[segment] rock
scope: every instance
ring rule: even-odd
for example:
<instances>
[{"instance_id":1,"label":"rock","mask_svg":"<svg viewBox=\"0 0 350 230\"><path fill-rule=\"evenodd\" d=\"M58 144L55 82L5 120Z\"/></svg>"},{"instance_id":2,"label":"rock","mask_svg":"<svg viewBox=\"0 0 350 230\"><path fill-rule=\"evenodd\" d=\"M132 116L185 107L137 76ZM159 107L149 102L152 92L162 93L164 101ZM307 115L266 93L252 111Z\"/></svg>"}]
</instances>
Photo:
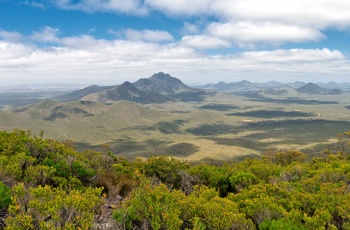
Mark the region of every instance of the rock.
<instances>
[{"instance_id":1,"label":"rock","mask_svg":"<svg viewBox=\"0 0 350 230\"><path fill-rule=\"evenodd\" d=\"M99 208L99 212L97 216L96 214L95 216L93 225L92 230L120 230L125 229L117 223L116 222L112 217L113 211L119 206L123 199L123 197L119 195L115 196L105 200L106 203Z\"/></svg>"},{"instance_id":2,"label":"rock","mask_svg":"<svg viewBox=\"0 0 350 230\"><path fill-rule=\"evenodd\" d=\"M6 227L5 220L7 218L8 214L8 210L6 208L2 208L1 210L0 208L0 230L2 230Z\"/></svg>"}]
</instances>

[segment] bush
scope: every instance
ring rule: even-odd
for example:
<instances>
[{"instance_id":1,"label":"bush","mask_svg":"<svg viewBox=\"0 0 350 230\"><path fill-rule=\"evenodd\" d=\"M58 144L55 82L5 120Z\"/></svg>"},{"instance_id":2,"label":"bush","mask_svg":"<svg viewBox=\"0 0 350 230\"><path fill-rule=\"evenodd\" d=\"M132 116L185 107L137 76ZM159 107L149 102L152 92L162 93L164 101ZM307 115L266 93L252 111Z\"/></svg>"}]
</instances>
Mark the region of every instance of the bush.
<instances>
[{"instance_id":1,"label":"bush","mask_svg":"<svg viewBox=\"0 0 350 230\"><path fill-rule=\"evenodd\" d=\"M102 203L100 195L102 191L102 188L87 188L83 191L76 190L72 190L68 193L58 188L53 188L47 185L43 187L39 186L35 188L25 188L24 184L21 183L13 187L13 203L9 208L10 216L6 219L7 229L89 229L92 225L95 212Z\"/></svg>"},{"instance_id":2,"label":"bush","mask_svg":"<svg viewBox=\"0 0 350 230\"><path fill-rule=\"evenodd\" d=\"M148 180L143 180L138 188L133 191L130 199L124 206L114 213L114 218L123 226L125 226L129 229L133 229L134 226L145 220L148 222L152 229L156 230L163 229L178 229L182 226L182 221L180 218L180 209L179 200L184 198L184 195L180 192L175 192L177 191L170 192L168 188L163 184L156 186L152 186Z\"/></svg>"},{"instance_id":3,"label":"bush","mask_svg":"<svg viewBox=\"0 0 350 230\"><path fill-rule=\"evenodd\" d=\"M8 207L11 203L11 189L0 181L0 209L4 207Z\"/></svg>"}]
</instances>

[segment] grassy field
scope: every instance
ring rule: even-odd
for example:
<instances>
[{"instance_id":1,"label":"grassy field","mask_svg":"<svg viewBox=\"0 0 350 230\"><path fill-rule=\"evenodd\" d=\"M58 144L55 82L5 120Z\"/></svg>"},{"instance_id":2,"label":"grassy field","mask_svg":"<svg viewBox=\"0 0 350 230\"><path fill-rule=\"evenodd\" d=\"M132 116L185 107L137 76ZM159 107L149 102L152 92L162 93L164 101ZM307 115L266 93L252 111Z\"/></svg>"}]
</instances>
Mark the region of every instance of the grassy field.
<instances>
[{"instance_id":1,"label":"grassy field","mask_svg":"<svg viewBox=\"0 0 350 230\"><path fill-rule=\"evenodd\" d=\"M52 101L47 101L11 110L0 111L0 129L10 131L15 128L28 129L39 136L40 130L44 130L44 137L49 138L72 141L78 149L92 148L101 151L111 150L114 154L123 156L129 159L162 155L172 155L193 162L219 162L240 160L249 157L258 157L262 152L294 149L303 151L311 156L321 155L324 149L336 150L337 144L337 134L350 130L350 103L347 99L349 94L332 95L276 94L267 95L262 93L250 92L237 94L230 94L218 93L198 102L176 102L164 104L157 104L141 105L124 101L108 104L103 104L87 101L62 102Z\"/></svg>"}]
</instances>

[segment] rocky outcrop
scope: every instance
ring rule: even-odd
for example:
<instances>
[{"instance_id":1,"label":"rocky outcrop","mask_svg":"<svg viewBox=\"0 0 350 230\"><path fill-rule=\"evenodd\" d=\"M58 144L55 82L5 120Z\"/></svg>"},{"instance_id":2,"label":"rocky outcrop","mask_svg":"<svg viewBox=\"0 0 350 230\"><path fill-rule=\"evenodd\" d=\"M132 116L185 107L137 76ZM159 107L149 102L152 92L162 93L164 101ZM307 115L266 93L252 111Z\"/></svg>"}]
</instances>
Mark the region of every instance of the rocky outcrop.
<instances>
[{"instance_id":1,"label":"rocky outcrop","mask_svg":"<svg viewBox=\"0 0 350 230\"><path fill-rule=\"evenodd\" d=\"M122 227L118 225L114 219L112 217L113 211L119 206L123 199L121 196L117 195L115 198L111 199L106 199L106 203L99 208L99 214L95 215L93 227L90 229L95 230L119 230L123 229Z\"/></svg>"},{"instance_id":2,"label":"rocky outcrop","mask_svg":"<svg viewBox=\"0 0 350 230\"><path fill-rule=\"evenodd\" d=\"M1 210L0 208L0 230L2 230L6 227L5 220L7 218L8 214L8 210L6 208L2 208Z\"/></svg>"}]
</instances>

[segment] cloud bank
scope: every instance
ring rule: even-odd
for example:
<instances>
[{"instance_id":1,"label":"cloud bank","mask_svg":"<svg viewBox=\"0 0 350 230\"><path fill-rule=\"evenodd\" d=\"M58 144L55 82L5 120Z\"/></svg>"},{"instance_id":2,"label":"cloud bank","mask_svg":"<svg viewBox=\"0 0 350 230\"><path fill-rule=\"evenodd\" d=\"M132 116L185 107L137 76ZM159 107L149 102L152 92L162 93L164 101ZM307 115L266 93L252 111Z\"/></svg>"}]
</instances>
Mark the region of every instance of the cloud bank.
<instances>
[{"instance_id":1,"label":"cloud bank","mask_svg":"<svg viewBox=\"0 0 350 230\"><path fill-rule=\"evenodd\" d=\"M60 10L86 12L93 15L102 13L132 15L133 17L150 18L155 13L174 20L182 21L183 26L174 34L174 30L142 28L143 29L127 28L118 30L110 29L105 32L115 38L98 38L90 34L80 34L73 36L63 36L60 29L47 25L27 35L14 31L7 31L0 28L0 84L11 84L17 82L81 82L96 84L118 84L125 80L136 80L141 77L146 77L156 72L163 71L182 78L186 83L193 84L212 82L218 80L233 81L243 79L255 81L264 81L268 78L282 81L290 79L313 81L327 81L332 75L332 80L344 80L350 69L350 62L342 51L325 47L313 48L298 48L298 44L320 42L328 39L327 34L328 30L342 32L350 30L350 1L338 0L297 0L291 1L269 0L194 0L190 2L183 0L174 1L163 0L49 0L47 1L26 1L22 3L43 10L47 7L54 7ZM292 44L287 48L281 48L285 43ZM219 75L218 79L212 78Z\"/></svg>"}]
</instances>

